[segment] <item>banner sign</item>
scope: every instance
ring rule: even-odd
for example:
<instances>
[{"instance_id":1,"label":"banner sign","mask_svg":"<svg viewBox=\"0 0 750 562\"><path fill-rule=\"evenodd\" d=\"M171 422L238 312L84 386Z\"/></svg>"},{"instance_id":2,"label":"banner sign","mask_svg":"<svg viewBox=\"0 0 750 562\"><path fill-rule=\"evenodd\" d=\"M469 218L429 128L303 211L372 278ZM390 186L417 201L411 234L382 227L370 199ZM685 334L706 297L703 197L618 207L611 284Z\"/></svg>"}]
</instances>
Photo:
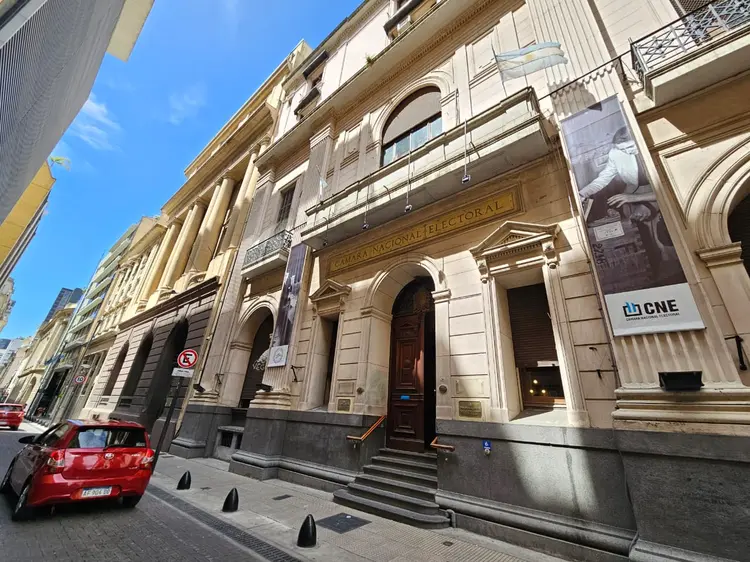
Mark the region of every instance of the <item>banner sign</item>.
<instances>
[{"instance_id":1,"label":"banner sign","mask_svg":"<svg viewBox=\"0 0 750 562\"><path fill-rule=\"evenodd\" d=\"M589 242L614 334L618 336L700 329L704 327L643 163L617 97L611 97L562 121L563 137L577 186L577 192Z\"/></svg>"},{"instance_id":2,"label":"banner sign","mask_svg":"<svg viewBox=\"0 0 750 562\"><path fill-rule=\"evenodd\" d=\"M291 340L293 327L301 285L306 249L305 244L299 244L291 248L286 268L280 301L279 310L271 344L267 367L278 367L286 365L289 345Z\"/></svg>"}]
</instances>

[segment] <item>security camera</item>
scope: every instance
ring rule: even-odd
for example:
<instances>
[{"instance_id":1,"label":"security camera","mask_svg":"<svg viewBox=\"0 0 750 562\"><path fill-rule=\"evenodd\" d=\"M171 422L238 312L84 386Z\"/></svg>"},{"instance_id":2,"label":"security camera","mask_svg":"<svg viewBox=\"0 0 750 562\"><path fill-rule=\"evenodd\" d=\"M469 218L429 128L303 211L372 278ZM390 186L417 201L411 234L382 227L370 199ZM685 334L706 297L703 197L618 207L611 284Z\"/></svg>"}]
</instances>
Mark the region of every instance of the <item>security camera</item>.
<instances>
[{"instance_id":1,"label":"security camera","mask_svg":"<svg viewBox=\"0 0 750 562\"><path fill-rule=\"evenodd\" d=\"M471 180L471 176L468 174L467 174L462 177L461 181L464 185L470 182Z\"/></svg>"},{"instance_id":2,"label":"security camera","mask_svg":"<svg viewBox=\"0 0 750 562\"><path fill-rule=\"evenodd\" d=\"M369 225L370 226L366 221L362 226L362 230L366 230L369 229Z\"/></svg>"},{"instance_id":3,"label":"security camera","mask_svg":"<svg viewBox=\"0 0 750 562\"><path fill-rule=\"evenodd\" d=\"M408 213L412 211L413 207L411 204L409 204L405 206L404 213Z\"/></svg>"}]
</instances>

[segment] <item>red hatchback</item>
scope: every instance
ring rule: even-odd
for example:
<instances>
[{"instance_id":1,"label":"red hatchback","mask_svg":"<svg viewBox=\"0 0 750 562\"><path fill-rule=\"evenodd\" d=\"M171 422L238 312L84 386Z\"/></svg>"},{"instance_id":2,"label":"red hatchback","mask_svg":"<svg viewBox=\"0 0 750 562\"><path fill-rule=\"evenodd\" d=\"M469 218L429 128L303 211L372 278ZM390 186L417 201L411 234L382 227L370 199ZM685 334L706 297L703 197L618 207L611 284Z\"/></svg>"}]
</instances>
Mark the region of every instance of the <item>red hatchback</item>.
<instances>
[{"instance_id":1,"label":"red hatchback","mask_svg":"<svg viewBox=\"0 0 750 562\"><path fill-rule=\"evenodd\" d=\"M123 506L134 507L143 495L151 477L154 456L145 427L135 423L115 421L102 422L69 420L51 428L41 435L23 437L18 441L27 445L12 460L0 487L2 493L15 492L18 497L12 516L13 521L27 519L38 506L106 498L122 498Z\"/></svg>"},{"instance_id":2,"label":"red hatchback","mask_svg":"<svg viewBox=\"0 0 750 562\"><path fill-rule=\"evenodd\" d=\"M20 404L4 403L0 403L0 426L8 427L12 430L17 430L23 421L24 413L24 405Z\"/></svg>"}]
</instances>

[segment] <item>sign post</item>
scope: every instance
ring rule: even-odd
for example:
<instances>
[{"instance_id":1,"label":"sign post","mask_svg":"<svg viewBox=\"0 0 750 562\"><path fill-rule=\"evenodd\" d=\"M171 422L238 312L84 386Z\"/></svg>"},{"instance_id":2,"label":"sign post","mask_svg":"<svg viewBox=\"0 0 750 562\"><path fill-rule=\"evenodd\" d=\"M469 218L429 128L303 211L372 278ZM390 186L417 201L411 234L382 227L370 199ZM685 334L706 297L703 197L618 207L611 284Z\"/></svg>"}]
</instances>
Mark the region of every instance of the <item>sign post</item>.
<instances>
[{"instance_id":1,"label":"sign post","mask_svg":"<svg viewBox=\"0 0 750 562\"><path fill-rule=\"evenodd\" d=\"M177 380L175 385L174 381L172 385L171 400L170 405L164 425L158 441L154 456L153 467L152 471L155 469L164 440L169 428L170 422L175 410L182 385L182 380L192 378L194 372L193 368L197 362L198 354L194 349L186 349L179 354L177 358L177 367L173 368L172 378Z\"/></svg>"}]
</instances>

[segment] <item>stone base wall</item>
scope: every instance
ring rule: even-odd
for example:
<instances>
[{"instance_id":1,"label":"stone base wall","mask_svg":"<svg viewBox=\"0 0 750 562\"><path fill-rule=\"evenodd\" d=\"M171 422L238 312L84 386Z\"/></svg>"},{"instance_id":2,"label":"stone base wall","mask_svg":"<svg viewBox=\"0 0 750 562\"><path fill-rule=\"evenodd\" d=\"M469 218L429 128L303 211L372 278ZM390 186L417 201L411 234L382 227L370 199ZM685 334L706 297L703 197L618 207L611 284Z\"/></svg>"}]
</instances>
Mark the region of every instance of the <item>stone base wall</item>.
<instances>
[{"instance_id":1,"label":"stone base wall","mask_svg":"<svg viewBox=\"0 0 750 562\"><path fill-rule=\"evenodd\" d=\"M182 423L177 436L172 442L169 453L185 458L191 458L212 456L215 449L219 426L229 425L232 413L232 408L214 405L188 404Z\"/></svg>"}]
</instances>

